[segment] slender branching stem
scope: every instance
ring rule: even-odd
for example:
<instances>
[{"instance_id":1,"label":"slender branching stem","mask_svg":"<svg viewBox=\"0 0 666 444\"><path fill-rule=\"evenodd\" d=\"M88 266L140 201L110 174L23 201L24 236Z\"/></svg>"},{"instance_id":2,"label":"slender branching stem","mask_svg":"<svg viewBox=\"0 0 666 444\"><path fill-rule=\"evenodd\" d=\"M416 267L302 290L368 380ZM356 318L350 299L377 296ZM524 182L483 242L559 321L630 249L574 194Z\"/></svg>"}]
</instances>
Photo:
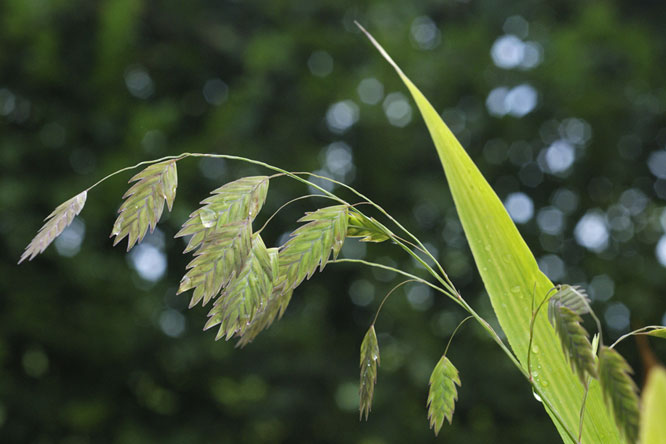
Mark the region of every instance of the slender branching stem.
<instances>
[{"instance_id":1,"label":"slender branching stem","mask_svg":"<svg viewBox=\"0 0 666 444\"><path fill-rule=\"evenodd\" d=\"M417 280L413 279L408 279L396 285L385 295L380 304L376 312L373 320L371 325L372 325L376 324L379 314L389 296L399 288L404 285L408 283L414 282L418 282Z\"/></svg>"},{"instance_id":2,"label":"slender branching stem","mask_svg":"<svg viewBox=\"0 0 666 444\"><path fill-rule=\"evenodd\" d=\"M446 286L451 288L456 293L455 288L448 276L439 263L416 236L409 231L402 225L382 207L354 188L340 181L308 172L294 172L295 175L307 175L328 181L348 190L367 202L371 205L386 217L401 230L408 235L436 265L441 275L445 280Z\"/></svg>"},{"instance_id":3,"label":"slender branching stem","mask_svg":"<svg viewBox=\"0 0 666 444\"><path fill-rule=\"evenodd\" d=\"M143 161L136 164L132 166L126 167L109 174L96 182L85 190L87 192L91 190L105 181L118 174L137 168L141 166L146 165L157 163L168 160L180 160L186 157L189 157L189 153L184 153L177 156L167 156L157 159L147 161Z\"/></svg>"},{"instance_id":4,"label":"slender branching stem","mask_svg":"<svg viewBox=\"0 0 666 444\"><path fill-rule=\"evenodd\" d=\"M457 326L452 333L448 341L444 352L444 356L446 356L448 352L448 350L451 344L454 337L458 331L466 321L473 318L473 316L468 316L462 320Z\"/></svg>"},{"instance_id":5,"label":"slender branching stem","mask_svg":"<svg viewBox=\"0 0 666 444\"><path fill-rule=\"evenodd\" d=\"M534 310L534 293L532 300L532 317L530 322L529 335L528 347L527 354L527 368L528 378L530 382L534 385L534 383L531 368L531 354L532 344L534 336L534 327L537 316L544 304L549 298L552 291L556 290L556 286L548 291L546 295L543 299L538 306L536 310Z\"/></svg>"},{"instance_id":6,"label":"slender branching stem","mask_svg":"<svg viewBox=\"0 0 666 444\"><path fill-rule=\"evenodd\" d=\"M279 212L284 208L289 205L297 201L309 198L317 197L321 198L325 198L332 199L328 196L317 194L310 194L308 195L300 196L289 201L285 203L281 206L275 211L271 215L262 226L259 230L256 231L256 234L260 234L265 228L268 224L277 214Z\"/></svg>"},{"instance_id":7,"label":"slender branching stem","mask_svg":"<svg viewBox=\"0 0 666 444\"><path fill-rule=\"evenodd\" d=\"M378 263L360 259L346 258L339 258L329 261L329 263L357 263L394 272L426 285L449 297L456 303L464 308L460 300L453 294L447 290L431 283L417 276L394 267Z\"/></svg>"},{"instance_id":8,"label":"slender branching stem","mask_svg":"<svg viewBox=\"0 0 666 444\"><path fill-rule=\"evenodd\" d=\"M634 335L642 335L649 334L649 332L653 330L662 329L666 328L665 326L655 325L646 326L623 335L614 342L609 348L613 348L617 345L622 341L627 338Z\"/></svg>"},{"instance_id":9,"label":"slender branching stem","mask_svg":"<svg viewBox=\"0 0 666 444\"><path fill-rule=\"evenodd\" d=\"M589 386L591 379L588 375L586 381L584 395L579 415L579 416L578 443L580 443L582 439L584 417L586 402L589 392Z\"/></svg>"}]
</instances>

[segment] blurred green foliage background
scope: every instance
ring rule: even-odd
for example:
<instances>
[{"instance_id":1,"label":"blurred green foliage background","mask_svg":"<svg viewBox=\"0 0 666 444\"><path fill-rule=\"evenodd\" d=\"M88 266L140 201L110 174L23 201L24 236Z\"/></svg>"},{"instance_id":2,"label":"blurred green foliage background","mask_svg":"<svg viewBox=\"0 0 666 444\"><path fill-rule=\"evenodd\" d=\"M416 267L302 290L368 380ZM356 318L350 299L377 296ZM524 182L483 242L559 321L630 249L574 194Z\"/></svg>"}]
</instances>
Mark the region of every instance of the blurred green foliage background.
<instances>
[{"instance_id":1,"label":"blurred green foliage background","mask_svg":"<svg viewBox=\"0 0 666 444\"><path fill-rule=\"evenodd\" d=\"M0 230L2 241L0 316L0 441L11 443L63 443L354 442L368 444L433 441L425 410L428 377L463 313L447 300L411 283L390 298L376 324L382 360L373 410L367 423L358 421L358 353L361 340L383 295L400 280L394 275L343 265L332 265L297 290L284 318L242 351L202 330L207 308L187 310L188 296L174 294L188 258L180 254L185 244L171 237L210 190L240 176L266 172L242 163L189 159L179 163L179 187L174 210L144 243L128 254L107 239L131 173L115 177L90 193L82 215L43 256L17 267L16 261L51 209L112 171L144 160L191 151L244 155L298 171L315 171L347 182L377 201L432 247L462 293L485 317L494 318L459 225L446 182L427 131L396 75L352 25L356 19L369 29L435 105L497 191L544 270L554 281L584 285L604 323L607 341L641 325L666 323L666 79L666 7L661 1L463 1L365 2L333 1L5 0L0 3ZM452 426L443 426L441 442L560 442L557 433L524 380L476 325L463 327L449 351L463 383ZM343 256L366 257L422 274L413 261L391 245L364 245L349 240ZM267 244L279 245L301 214L323 203L311 198L280 212L265 231ZM309 190L287 179L274 180L259 224L284 202ZM644 381L636 344L629 340L620 347ZM657 356L666 361L665 345L650 341Z\"/></svg>"}]
</instances>

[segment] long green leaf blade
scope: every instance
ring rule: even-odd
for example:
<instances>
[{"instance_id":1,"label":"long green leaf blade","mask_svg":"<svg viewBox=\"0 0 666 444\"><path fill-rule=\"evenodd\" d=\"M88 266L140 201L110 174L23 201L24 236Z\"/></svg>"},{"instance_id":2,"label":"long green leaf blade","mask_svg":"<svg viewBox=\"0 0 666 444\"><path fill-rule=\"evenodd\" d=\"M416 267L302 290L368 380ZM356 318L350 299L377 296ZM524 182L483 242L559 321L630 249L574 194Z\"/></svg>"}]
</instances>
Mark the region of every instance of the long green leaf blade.
<instances>
[{"instance_id":1,"label":"long green leaf blade","mask_svg":"<svg viewBox=\"0 0 666 444\"><path fill-rule=\"evenodd\" d=\"M498 197L434 108L378 43L367 34L384 58L394 67L413 97L430 133L446 174L454 201L476 263L500 324L511 346L522 365L526 369L532 294L545 295L554 285L539 269L536 261ZM540 351L532 355L533 368L541 369L533 379L539 386L542 397L555 409L569 432L578 430L580 404L583 397L583 388L576 380L559 348L556 334L548 324L546 316L540 315L535 321L533 350ZM604 407L598 383L593 380L590 385L582 437L583 442L598 443L618 443L621 439L611 417ZM553 419L563 439L568 443L572 439L550 410L546 409Z\"/></svg>"},{"instance_id":2,"label":"long green leaf blade","mask_svg":"<svg viewBox=\"0 0 666 444\"><path fill-rule=\"evenodd\" d=\"M666 369L660 366L654 366L650 372L641 399L640 436L640 442L643 444L666 444Z\"/></svg>"}]
</instances>

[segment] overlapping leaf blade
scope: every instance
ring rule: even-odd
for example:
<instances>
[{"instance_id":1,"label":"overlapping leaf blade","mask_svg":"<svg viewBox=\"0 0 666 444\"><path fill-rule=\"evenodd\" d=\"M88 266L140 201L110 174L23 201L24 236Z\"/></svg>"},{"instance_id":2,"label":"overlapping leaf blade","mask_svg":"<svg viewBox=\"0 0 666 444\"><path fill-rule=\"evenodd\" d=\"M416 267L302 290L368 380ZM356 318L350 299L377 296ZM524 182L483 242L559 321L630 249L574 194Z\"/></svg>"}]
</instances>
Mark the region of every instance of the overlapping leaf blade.
<instances>
[{"instance_id":1,"label":"overlapping leaf blade","mask_svg":"<svg viewBox=\"0 0 666 444\"><path fill-rule=\"evenodd\" d=\"M649 374L641 397L640 428L640 442L643 444L666 444L666 369L660 366L653 366Z\"/></svg>"},{"instance_id":2,"label":"overlapping leaf blade","mask_svg":"<svg viewBox=\"0 0 666 444\"><path fill-rule=\"evenodd\" d=\"M390 239L390 234L385 227L380 226L374 218L369 218L358 212L354 211L350 211L348 217L347 237L360 237L362 242L374 242L378 243Z\"/></svg>"},{"instance_id":3,"label":"overlapping leaf blade","mask_svg":"<svg viewBox=\"0 0 666 444\"><path fill-rule=\"evenodd\" d=\"M280 286L286 291L296 288L305 278L309 279L319 266L321 272L330 258L331 253L336 258L343 244L347 230L347 223L348 207L344 205L338 205L319 209L302 217L298 222L309 222L297 229L292 233L291 237L281 249L279 257L279 264Z\"/></svg>"},{"instance_id":4,"label":"overlapping leaf blade","mask_svg":"<svg viewBox=\"0 0 666 444\"><path fill-rule=\"evenodd\" d=\"M498 320L516 356L526 368L531 316L531 294L546 294L554 285L540 270L536 261L498 197L450 130L442 120L441 116L380 45L368 34L370 39L382 55L395 69L407 87L425 121L445 171L454 201L469 244ZM565 442L571 442L572 431L578 430L580 401L583 396L583 386L574 383L575 379L557 345L557 336L544 317L538 317L534 325L533 347L545 351L531 358L542 367L537 382L545 405L550 405L553 410L547 409ZM611 417L604 407L599 385L593 380L590 385L586 405L586 413L582 434L583 442L619 443L620 437Z\"/></svg>"},{"instance_id":5,"label":"overlapping leaf blade","mask_svg":"<svg viewBox=\"0 0 666 444\"><path fill-rule=\"evenodd\" d=\"M38 232L25 249L20 258L19 264L26 259L31 260L46 249L53 241L58 236L63 232L66 227L70 225L75 216L79 214L85 204L87 195L87 191L83 191L58 206L45 218L45 222Z\"/></svg>"},{"instance_id":6,"label":"overlapping leaf blade","mask_svg":"<svg viewBox=\"0 0 666 444\"><path fill-rule=\"evenodd\" d=\"M258 311L265 306L273 290L275 272L274 268L275 263L271 260L271 256L259 234L253 234L252 239L252 249L239 274L232 279L217 299L209 314L209 319L204 328L206 330L219 324L219 331L215 340L223 337L227 340L235 334L242 336L244 331L248 328Z\"/></svg>"},{"instance_id":7,"label":"overlapping leaf blade","mask_svg":"<svg viewBox=\"0 0 666 444\"><path fill-rule=\"evenodd\" d=\"M251 251L252 245L252 239L251 222L249 218L238 222L231 223L218 228L214 232L210 232L198 250L194 253L195 257L187 266L188 270L182 279L177 294L191 289L195 289L190 304L190 308L202 300L204 306L219 293L223 287L227 285L232 278L240 273Z\"/></svg>"},{"instance_id":8,"label":"overlapping leaf blade","mask_svg":"<svg viewBox=\"0 0 666 444\"><path fill-rule=\"evenodd\" d=\"M377 369L380 362L379 349L374 323L367 332L361 344L360 361L360 384L359 388L360 402L360 418L362 419L365 414L366 421L371 409L374 392L374 388L377 380Z\"/></svg>"},{"instance_id":9,"label":"overlapping leaf blade","mask_svg":"<svg viewBox=\"0 0 666 444\"><path fill-rule=\"evenodd\" d=\"M639 427L639 406L638 389L631 376L633 372L626 360L616 351L608 347L602 347L599 356L599 373L601 386L606 403L611 408L617 425L629 443L637 443Z\"/></svg>"},{"instance_id":10,"label":"overlapping leaf blade","mask_svg":"<svg viewBox=\"0 0 666 444\"><path fill-rule=\"evenodd\" d=\"M113 245L117 245L123 238L128 237L128 251L138 242L142 241L148 229L153 231L162 214L165 200L170 212L176 195L177 179L176 160L171 160L150 165L130 179L130 183L135 182L123 196L124 201L118 210L119 214L112 230L111 237L115 237Z\"/></svg>"},{"instance_id":11,"label":"overlapping leaf blade","mask_svg":"<svg viewBox=\"0 0 666 444\"><path fill-rule=\"evenodd\" d=\"M597 377L597 372L595 359L592 346L590 342L588 333L581 324L582 318L567 306L561 304L558 298L552 298L549 302L549 307L548 312L550 321L559 336L562 348L573 370L575 371L583 385L587 384L587 374L595 378Z\"/></svg>"},{"instance_id":12,"label":"overlapping leaf blade","mask_svg":"<svg viewBox=\"0 0 666 444\"><path fill-rule=\"evenodd\" d=\"M208 235L224 225L246 219L254 220L265 201L270 179L266 176L248 176L228 183L212 191L212 195L201 202L203 206L193 212L175 237L191 235L190 239L184 253L194 250L205 241Z\"/></svg>"},{"instance_id":13,"label":"overlapping leaf blade","mask_svg":"<svg viewBox=\"0 0 666 444\"><path fill-rule=\"evenodd\" d=\"M430 385L427 403L428 407L428 417L431 429L434 429L437 436L443 424L444 419L451 423L458 395L456 385L461 386L461 382L459 376L458 371L455 367L444 354L435 367L431 375L429 383Z\"/></svg>"}]
</instances>

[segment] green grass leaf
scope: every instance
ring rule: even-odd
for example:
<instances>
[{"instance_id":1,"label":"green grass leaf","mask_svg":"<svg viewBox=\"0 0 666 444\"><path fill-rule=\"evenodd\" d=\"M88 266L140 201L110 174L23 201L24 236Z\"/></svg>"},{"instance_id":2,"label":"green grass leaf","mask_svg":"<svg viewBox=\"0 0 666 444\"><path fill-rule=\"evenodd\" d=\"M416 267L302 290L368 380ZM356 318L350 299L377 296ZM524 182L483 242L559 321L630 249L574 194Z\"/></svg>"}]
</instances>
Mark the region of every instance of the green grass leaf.
<instances>
[{"instance_id":1,"label":"green grass leaf","mask_svg":"<svg viewBox=\"0 0 666 444\"><path fill-rule=\"evenodd\" d=\"M177 179L176 160L171 160L150 165L130 179L130 183L135 182L123 196L124 201L118 210L119 214L112 229L111 237L115 237L113 245L117 245L123 238L128 237L127 252L137 243L142 241L148 229L153 231L162 214L165 200L170 212L176 195Z\"/></svg>"},{"instance_id":2,"label":"green grass leaf","mask_svg":"<svg viewBox=\"0 0 666 444\"><path fill-rule=\"evenodd\" d=\"M204 306L219 293L221 289L227 285L232 278L240 273L251 251L252 245L252 239L251 222L249 218L242 221L225 225L208 234L205 241L195 253L195 257L187 266L187 271L180 283L177 294L194 288L190 304L190 308L202 300Z\"/></svg>"},{"instance_id":3,"label":"green grass leaf","mask_svg":"<svg viewBox=\"0 0 666 444\"><path fill-rule=\"evenodd\" d=\"M444 419L451 423L458 395L456 385L461 386L461 382L459 376L458 371L455 367L444 354L435 367L431 375L429 383L430 385L427 403L428 407L428 417L430 424L430 428L434 430L437 436L443 424Z\"/></svg>"},{"instance_id":4,"label":"green grass leaf","mask_svg":"<svg viewBox=\"0 0 666 444\"><path fill-rule=\"evenodd\" d=\"M384 58L392 65L411 93L430 133L443 166L458 213L480 274L499 322L511 347L526 371L530 326L532 316L531 297L534 292L545 295L554 285L540 270L534 257L498 197L450 130L442 120L440 115L379 44L367 34ZM556 334L544 316L538 316L534 325L534 335L532 359L533 368L540 369L533 382L538 385L542 399L554 409L564 425L560 424L552 410L546 408L564 440L569 442L578 429L580 404L583 397L583 387L576 382L576 376L571 372L564 356L560 351ZM590 385L582 437L583 442L598 443L619 443L621 438L611 418L604 406L598 383L593 380Z\"/></svg>"},{"instance_id":5,"label":"green grass leaf","mask_svg":"<svg viewBox=\"0 0 666 444\"><path fill-rule=\"evenodd\" d=\"M285 245L281 248L279 256L279 277L280 285L286 291L296 288L305 278L309 279L319 266L321 272L330 258L331 253L336 258L344 242L347 230L348 208L345 204L322 208L306 214L298 222L309 222L295 230Z\"/></svg>"},{"instance_id":6,"label":"green grass leaf","mask_svg":"<svg viewBox=\"0 0 666 444\"><path fill-rule=\"evenodd\" d=\"M640 435L640 442L643 444L666 444L666 369L660 366L653 366L649 374L641 398Z\"/></svg>"},{"instance_id":7,"label":"green grass leaf","mask_svg":"<svg viewBox=\"0 0 666 444\"><path fill-rule=\"evenodd\" d=\"M603 346L599 355L599 373L601 386L606 403L613 413L617 425L629 443L637 442L639 428L639 400L636 385L630 375L634 372L626 361L616 350Z\"/></svg>"},{"instance_id":8,"label":"green grass leaf","mask_svg":"<svg viewBox=\"0 0 666 444\"><path fill-rule=\"evenodd\" d=\"M374 392L374 388L377 380L377 369L380 362L379 349L374 323L367 332L361 344L360 361L360 384L359 388L360 402L360 418L362 419L365 414L366 421L371 409Z\"/></svg>"},{"instance_id":9,"label":"green grass leaf","mask_svg":"<svg viewBox=\"0 0 666 444\"><path fill-rule=\"evenodd\" d=\"M597 378L597 373L596 364L592 345L589 340L588 332L581 325L582 319L578 314L567 306L562 304L558 298L554 297L549 302L548 314L550 322L560 338L561 346L571 365L572 370L576 372L582 384L586 386L587 375Z\"/></svg>"},{"instance_id":10,"label":"green grass leaf","mask_svg":"<svg viewBox=\"0 0 666 444\"><path fill-rule=\"evenodd\" d=\"M351 238L360 237L362 242L373 242L378 243L390 239L391 233L377 223L374 218L369 218L358 212L353 210L349 212L348 219L348 224L346 236Z\"/></svg>"},{"instance_id":11,"label":"green grass leaf","mask_svg":"<svg viewBox=\"0 0 666 444\"><path fill-rule=\"evenodd\" d=\"M273 290L274 277L273 262L270 254L259 234L253 234L252 239L252 249L239 274L232 279L216 300L214 305L208 315L209 319L204 328L206 330L216 325L220 325L216 340L224 337L227 341L234 335L242 336L243 332L247 329L259 309L265 305Z\"/></svg>"},{"instance_id":12,"label":"green grass leaf","mask_svg":"<svg viewBox=\"0 0 666 444\"><path fill-rule=\"evenodd\" d=\"M189 241L184 253L192 251L204 242L208 235L224 225L246 219L254 220L265 201L270 179L266 176L249 176L226 184L212 191L212 195L201 202L203 206L191 213L189 217L175 237L192 236Z\"/></svg>"},{"instance_id":13,"label":"green grass leaf","mask_svg":"<svg viewBox=\"0 0 666 444\"><path fill-rule=\"evenodd\" d=\"M18 262L19 264L26 259L31 260L46 249L51 244L55 238L61 234L66 227L70 225L75 216L79 214L85 204L87 195L87 191L83 191L58 206L50 215L45 218L45 222L38 232L25 249Z\"/></svg>"}]
</instances>

